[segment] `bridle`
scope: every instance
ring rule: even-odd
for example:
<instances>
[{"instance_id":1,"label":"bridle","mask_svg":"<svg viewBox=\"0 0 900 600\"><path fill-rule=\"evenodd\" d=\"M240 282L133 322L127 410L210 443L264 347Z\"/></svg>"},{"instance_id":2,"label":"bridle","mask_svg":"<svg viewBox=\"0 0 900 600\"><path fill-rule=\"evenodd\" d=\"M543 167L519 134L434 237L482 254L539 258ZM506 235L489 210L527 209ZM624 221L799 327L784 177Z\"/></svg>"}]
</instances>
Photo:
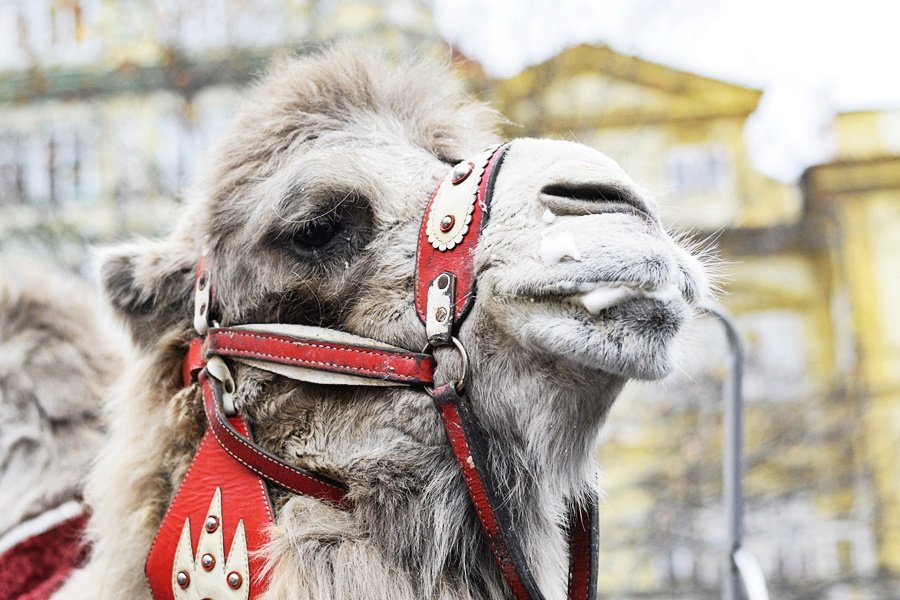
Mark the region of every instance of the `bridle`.
<instances>
[{"instance_id":1,"label":"bridle","mask_svg":"<svg viewBox=\"0 0 900 600\"><path fill-rule=\"evenodd\" d=\"M278 323L221 327L209 318L214 306L213 268L205 256L199 260L194 288L194 327L198 335L190 343L181 372L184 385L199 384L209 426L186 475L166 513L149 553L145 569L154 599L186 598L191 586L202 585L229 598L255 598L266 586L266 573L259 549L267 542L266 528L275 521L265 482L351 511L354 505L352 490L327 474L312 472L289 464L255 444L248 421L234 408L236 386L227 361L234 361L296 380L332 385L410 386L422 389L433 398L492 554L513 596L518 600L544 599L527 563L509 511L493 484L484 439L466 392L468 359L464 345L455 336L475 297L474 255L481 232L487 220L495 182L509 147L509 143L488 149L471 160L459 163L437 186L429 200L419 234L416 262L415 309L425 327L428 345L418 353L336 330ZM572 600L586 600L595 598L598 534L596 497L570 506L568 596ZM434 380L436 361L430 350L440 347L456 348L463 368L458 378L438 385Z\"/></svg>"}]
</instances>

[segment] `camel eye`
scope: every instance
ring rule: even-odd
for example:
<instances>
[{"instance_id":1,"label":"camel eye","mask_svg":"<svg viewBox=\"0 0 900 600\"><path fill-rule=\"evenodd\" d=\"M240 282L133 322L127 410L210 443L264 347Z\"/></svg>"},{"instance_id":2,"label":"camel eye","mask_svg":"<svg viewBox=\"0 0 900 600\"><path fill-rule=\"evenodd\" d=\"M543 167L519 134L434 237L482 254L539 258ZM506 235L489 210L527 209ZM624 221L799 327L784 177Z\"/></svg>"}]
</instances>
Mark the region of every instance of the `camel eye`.
<instances>
[{"instance_id":1,"label":"camel eye","mask_svg":"<svg viewBox=\"0 0 900 600\"><path fill-rule=\"evenodd\" d=\"M305 224L301 229L294 233L292 241L295 246L319 248L329 243L335 236L339 229L337 220L328 218L319 218L311 221Z\"/></svg>"}]
</instances>

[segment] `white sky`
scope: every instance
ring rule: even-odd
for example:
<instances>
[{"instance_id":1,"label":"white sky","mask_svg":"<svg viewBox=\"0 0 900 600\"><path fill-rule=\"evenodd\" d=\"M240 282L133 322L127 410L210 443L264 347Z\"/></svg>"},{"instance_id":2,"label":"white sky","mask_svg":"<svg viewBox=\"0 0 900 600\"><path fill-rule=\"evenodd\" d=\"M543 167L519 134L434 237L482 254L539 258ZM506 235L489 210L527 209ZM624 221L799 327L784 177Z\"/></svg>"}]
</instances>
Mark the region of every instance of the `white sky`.
<instances>
[{"instance_id":1,"label":"white sky","mask_svg":"<svg viewBox=\"0 0 900 600\"><path fill-rule=\"evenodd\" d=\"M781 180L793 180L807 164L827 159L833 146L822 132L834 111L876 108L900 108L900 0L625 0L434 0L436 22L443 35L468 55L479 59L494 76L512 76L526 66L548 59L566 46L582 42L605 43L617 50L674 67L762 89L767 93L747 137L758 168ZM779 154L753 145L776 141ZM780 132L782 139L769 139Z\"/></svg>"},{"instance_id":2,"label":"white sky","mask_svg":"<svg viewBox=\"0 0 900 600\"><path fill-rule=\"evenodd\" d=\"M842 110L876 107L900 106L900 2L893 0L643 0L434 0L437 26L466 53L481 60L493 75L511 76L529 64L541 62L568 45L584 41L607 44L620 51L684 69L761 88L789 81L825 91Z\"/></svg>"}]
</instances>

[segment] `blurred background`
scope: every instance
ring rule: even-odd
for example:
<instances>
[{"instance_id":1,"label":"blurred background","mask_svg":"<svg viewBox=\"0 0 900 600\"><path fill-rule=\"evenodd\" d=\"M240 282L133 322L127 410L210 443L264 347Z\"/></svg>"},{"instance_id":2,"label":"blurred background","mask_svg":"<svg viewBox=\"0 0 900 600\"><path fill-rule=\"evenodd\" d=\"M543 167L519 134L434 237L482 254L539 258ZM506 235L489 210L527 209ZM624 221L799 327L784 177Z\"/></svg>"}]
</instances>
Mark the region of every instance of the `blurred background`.
<instances>
[{"instance_id":1,"label":"blurred background","mask_svg":"<svg viewBox=\"0 0 900 600\"><path fill-rule=\"evenodd\" d=\"M448 56L473 95L493 104L510 119L507 136L547 136L584 142L610 154L659 199L667 224L719 249L722 302L734 313L746 345L747 546L761 562L774 598L900 599L900 321L888 312L900 304L900 80L897 76L899 10L891 3L861 0L855 2L680 0L577 1L371 0L1 0L0 5L0 254L38 256L89 276L89 248L135 235L160 235L170 227L199 158L226 126L244 89L280 49L304 53L336 39L362 36L388 52ZM721 386L727 370L727 347L717 326L701 319L687 337L682 370L661 383L631 385L612 412L599 454L607 497L601 509L601 598L717 598L725 526L721 500Z\"/></svg>"}]
</instances>

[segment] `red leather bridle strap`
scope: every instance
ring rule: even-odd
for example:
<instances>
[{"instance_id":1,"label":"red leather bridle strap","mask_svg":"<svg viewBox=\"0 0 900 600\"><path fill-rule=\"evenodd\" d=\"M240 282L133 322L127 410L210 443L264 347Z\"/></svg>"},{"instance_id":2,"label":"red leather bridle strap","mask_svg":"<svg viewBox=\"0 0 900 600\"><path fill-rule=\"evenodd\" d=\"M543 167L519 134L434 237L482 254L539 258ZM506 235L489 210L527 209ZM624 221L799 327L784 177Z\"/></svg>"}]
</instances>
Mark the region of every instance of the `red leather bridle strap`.
<instances>
[{"instance_id":1,"label":"red leather bridle strap","mask_svg":"<svg viewBox=\"0 0 900 600\"><path fill-rule=\"evenodd\" d=\"M544 596L539 589L528 566L503 499L498 497L490 476L486 452L481 443L482 436L466 398L457 394L455 384L451 383L435 389L433 397L435 405L439 411L451 446L491 551L506 582L517 600L543 600ZM596 570L598 550L598 519L596 497L592 496L586 503L574 506L570 509L568 595L569 600L593 600L596 594Z\"/></svg>"},{"instance_id":2,"label":"red leather bridle strap","mask_svg":"<svg viewBox=\"0 0 900 600\"><path fill-rule=\"evenodd\" d=\"M240 328L214 328L209 330L206 339L206 355L260 360L266 362L303 367L323 371L347 374L405 384L432 385L435 362L431 355L405 351L300 338L263 331Z\"/></svg>"},{"instance_id":3,"label":"red leather bridle strap","mask_svg":"<svg viewBox=\"0 0 900 600\"><path fill-rule=\"evenodd\" d=\"M475 424L467 403L457 392L455 384L451 383L435 388L433 400L440 413L451 447L459 465L471 499L493 555L507 583L517 599L536 599L543 598L526 563L517 538L509 534L510 524L495 493L485 470L486 462L483 450L478 443L479 437L475 432Z\"/></svg>"},{"instance_id":4,"label":"red leather bridle strap","mask_svg":"<svg viewBox=\"0 0 900 600\"><path fill-rule=\"evenodd\" d=\"M599 562L599 523L598 500L596 494L591 494L584 503L572 507L570 511L569 540L569 572L568 583L570 600L595 600L597 593L597 569Z\"/></svg>"},{"instance_id":5,"label":"red leather bridle strap","mask_svg":"<svg viewBox=\"0 0 900 600\"><path fill-rule=\"evenodd\" d=\"M204 406L210 429L220 446L233 458L258 475L275 484L296 494L306 495L326 501L342 508L352 508L352 503L347 497L347 487L329 477L292 466L275 456L265 451L236 431L225 416L221 405L219 383L204 370L199 374L199 381L202 391Z\"/></svg>"}]
</instances>

